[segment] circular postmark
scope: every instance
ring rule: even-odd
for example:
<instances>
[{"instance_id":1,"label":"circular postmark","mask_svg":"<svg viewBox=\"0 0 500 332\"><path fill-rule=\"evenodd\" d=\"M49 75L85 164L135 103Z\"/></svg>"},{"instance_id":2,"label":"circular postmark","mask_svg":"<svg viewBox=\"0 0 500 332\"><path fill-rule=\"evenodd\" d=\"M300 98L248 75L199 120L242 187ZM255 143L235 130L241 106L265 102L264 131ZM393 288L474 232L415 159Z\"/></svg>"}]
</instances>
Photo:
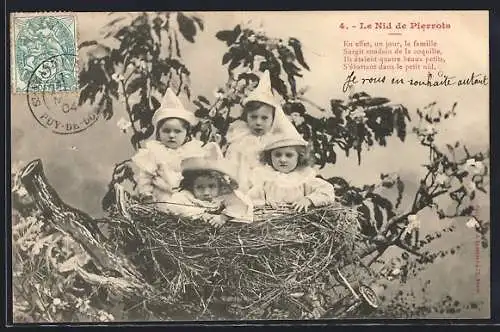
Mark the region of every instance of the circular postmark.
<instances>
[{"instance_id":1,"label":"circular postmark","mask_svg":"<svg viewBox=\"0 0 500 332\"><path fill-rule=\"evenodd\" d=\"M48 58L40 63L31 74L27 86L27 100L30 111L38 123L42 126L50 130L54 133L63 135L70 134L75 134L85 130L97 122L99 117L98 108L87 105L79 105L79 93L65 91L60 87L68 87L72 88L68 82L68 75L72 75L64 64L69 62L76 66L76 54L60 54Z\"/></svg>"}]
</instances>

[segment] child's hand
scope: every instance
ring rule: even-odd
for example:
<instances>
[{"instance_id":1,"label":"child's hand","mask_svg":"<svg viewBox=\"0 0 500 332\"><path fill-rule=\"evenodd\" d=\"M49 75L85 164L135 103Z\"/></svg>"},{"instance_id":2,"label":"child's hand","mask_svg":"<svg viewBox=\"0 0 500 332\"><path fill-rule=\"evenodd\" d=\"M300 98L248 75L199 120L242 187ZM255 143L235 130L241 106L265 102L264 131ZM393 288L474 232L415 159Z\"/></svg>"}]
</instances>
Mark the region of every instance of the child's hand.
<instances>
[{"instance_id":1,"label":"child's hand","mask_svg":"<svg viewBox=\"0 0 500 332\"><path fill-rule=\"evenodd\" d=\"M226 217L225 219L223 215L215 215L206 213L201 216L201 218L202 220L217 228L224 224L226 221Z\"/></svg>"},{"instance_id":2,"label":"child's hand","mask_svg":"<svg viewBox=\"0 0 500 332\"><path fill-rule=\"evenodd\" d=\"M226 220L225 216L221 215L205 215L203 219L211 225L217 228L225 224Z\"/></svg>"},{"instance_id":3,"label":"child's hand","mask_svg":"<svg viewBox=\"0 0 500 332\"><path fill-rule=\"evenodd\" d=\"M312 206L312 202L309 198L305 197L303 197L292 204L292 208L293 207L295 211L300 212L305 211L303 212L307 212L310 206Z\"/></svg>"}]
</instances>

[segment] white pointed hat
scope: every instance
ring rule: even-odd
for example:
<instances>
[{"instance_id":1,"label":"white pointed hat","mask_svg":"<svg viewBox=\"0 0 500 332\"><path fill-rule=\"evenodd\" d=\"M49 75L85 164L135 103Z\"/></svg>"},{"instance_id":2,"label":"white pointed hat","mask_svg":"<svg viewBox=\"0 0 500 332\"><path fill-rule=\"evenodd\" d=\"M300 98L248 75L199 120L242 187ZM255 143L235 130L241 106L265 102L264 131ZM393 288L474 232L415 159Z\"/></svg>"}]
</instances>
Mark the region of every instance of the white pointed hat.
<instances>
[{"instance_id":1,"label":"white pointed hat","mask_svg":"<svg viewBox=\"0 0 500 332\"><path fill-rule=\"evenodd\" d=\"M309 144L296 129L292 123L285 116L282 120L278 131L271 133L273 134L269 137L263 150L267 151L282 147L295 146L306 146Z\"/></svg>"},{"instance_id":2,"label":"white pointed hat","mask_svg":"<svg viewBox=\"0 0 500 332\"><path fill-rule=\"evenodd\" d=\"M182 159L181 164L182 174L187 173L185 172L206 170L211 171L216 171L222 174L226 179L227 185L229 185L231 189L235 189L238 187L238 183L235 170L233 169L232 164L227 161L223 156L223 154L219 146L215 142L210 142L204 148L205 156L198 156Z\"/></svg>"},{"instance_id":3,"label":"white pointed hat","mask_svg":"<svg viewBox=\"0 0 500 332\"><path fill-rule=\"evenodd\" d=\"M196 125L197 120L193 112L186 109L183 105L181 101L175 93L168 87L158 109L154 114L152 119L152 123L155 128L160 120L170 118L178 118L186 121L192 126Z\"/></svg>"},{"instance_id":4,"label":"white pointed hat","mask_svg":"<svg viewBox=\"0 0 500 332\"><path fill-rule=\"evenodd\" d=\"M251 101L258 101L267 104L276 108L279 107L279 103L273 92L271 84L270 75L267 69L261 76L258 84L256 88L250 92L243 102L244 105Z\"/></svg>"}]
</instances>

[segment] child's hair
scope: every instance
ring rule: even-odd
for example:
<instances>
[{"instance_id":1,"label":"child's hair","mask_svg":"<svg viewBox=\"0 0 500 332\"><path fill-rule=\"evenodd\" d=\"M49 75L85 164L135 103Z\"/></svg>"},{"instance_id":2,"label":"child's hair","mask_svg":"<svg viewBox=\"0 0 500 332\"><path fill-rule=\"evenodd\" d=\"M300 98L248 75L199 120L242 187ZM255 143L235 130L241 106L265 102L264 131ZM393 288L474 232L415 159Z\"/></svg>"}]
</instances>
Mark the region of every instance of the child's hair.
<instances>
[{"instance_id":1,"label":"child's hair","mask_svg":"<svg viewBox=\"0 0 500 332\"><path fill-rule=\"evenodd\" d=\"M274 106L258 101L249 101L244 105L243 110L240 118L246 122L247 120L248 113L254 111L258 109L264 105L266 105L272 108L272 112L273 122L275 117L275 112L276 110Z\"/></svg>"},{"instance_id":2,"label":"child's hair","mask_svg":"<svg viewBox=\"0 0 500 332\"><path fill-rule=\"evenodd\" d=\"M174 119L180 120L187 132L185 141L184 142L184 143L188 142L192 140L191 131L191 127L189 123L185 120L180 118L171 117L173 118L165 118L158 121L155 132L156 132L156 140L159 140L159 130L167 120Z\"/></svg>"},{"instance_id":3,"label":"child's hair","mask_svg":"<svg viewBox=\"0 0 500 332\"><path fill-rule=\"evenodd\" d=\"M300 146L296 145L298 146L293 146L296 150L298 154L298 161L296 169L299 169L312 166L315 162L311 147L309 146ZM276 150L278 148L270 150L264 151L260 153L260 163L267 165L272 165L272 159L271 155L272 151Z\"/></svg>"},{"instance_id":4,"label":"child's hair","mask_svg":"<svg viewBox=\"0 0 500 332\"><path fill-rule=\"evenodd\" d=\"M181 190L185 190L193 192L194 182L198 177L204 176L216 178L220 186L220 194L226 194L235 189L236 189L237 185L235 182L228 179L221 173L217 171L211 170L194 170L190 171L186 171L182 172L183 178L180 183L179 188Z\"/></svg>"}]
</instances>

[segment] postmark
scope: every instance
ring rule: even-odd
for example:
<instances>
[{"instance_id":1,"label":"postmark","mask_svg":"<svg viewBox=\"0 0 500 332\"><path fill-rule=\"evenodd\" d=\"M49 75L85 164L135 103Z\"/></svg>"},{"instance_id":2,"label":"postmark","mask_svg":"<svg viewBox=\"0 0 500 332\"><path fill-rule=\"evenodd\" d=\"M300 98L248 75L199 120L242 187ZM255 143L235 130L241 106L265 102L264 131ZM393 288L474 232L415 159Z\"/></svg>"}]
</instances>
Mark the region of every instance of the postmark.
<instances>
[{"instance_id":1,"label":"postmark","mask_svg":"<svg viewBox=\"0 0 500 332\"><path fill-rule=\"evenodd\" d=\"M71 63L76 64L77 55L73 54L59 54L51 57L40 63L32 72L28 80L26 89L28 106L35 120L42 126L50 130L54 133L63 135L80 133L96 123L99 118L98 107L87 105L79 105L79 93L68 93L67 90L59 90L60 87L68 86L66 81L67 75L58 75L62 73L61 66L65 66L65 61ZM43 79L47 77L53 77L50 79Z\"/></svg>"},{"instance_id":2,"label":"postmark","mask_svg":"<svg viewBox=\"0 0 500 332\"><path fill-rule=\"evenodd\" d=\"M11 70L13 91L17 93L28 93L28 81L31 91L40 90L42 87L52 92L67 92L78 91L78 82L77 57L71 55L77 54L77 43L76 20L74 16L67 14L58 14L46 15L33 15L14 16L12 22L13 35L12 40L13 57ZM49 59L57 59L57 63L46 61ZM31 76L35 71L38 76ZM40 68L43 63L44 67Z\"/></svg>"}]
</instances>

